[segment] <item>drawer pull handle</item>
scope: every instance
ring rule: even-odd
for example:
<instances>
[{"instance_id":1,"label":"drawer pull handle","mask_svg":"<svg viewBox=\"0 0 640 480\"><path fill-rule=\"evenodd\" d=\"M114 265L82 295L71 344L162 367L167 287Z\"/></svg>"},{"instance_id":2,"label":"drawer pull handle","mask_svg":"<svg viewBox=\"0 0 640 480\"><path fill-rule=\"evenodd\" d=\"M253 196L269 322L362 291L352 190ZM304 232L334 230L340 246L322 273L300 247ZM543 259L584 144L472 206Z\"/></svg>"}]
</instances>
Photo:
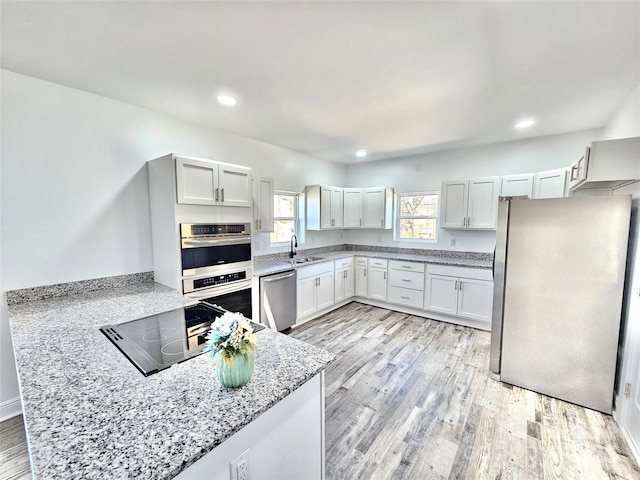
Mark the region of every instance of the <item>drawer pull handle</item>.
<instances>
[{"instance_id":1,"label":"drawer pull handle","mask_svg":"<svg viewBox=\"0 0 640 480\"><path fill-rule=\"evenodd\" d=\"M400 279L404 282L411 282L411 280L409 279Z\"/></svg>"},{"instance_id":2,"label":"drawer pull handle","mask_svg":"<svg viewBox=\"0 0 640 480\"><path fill-rule=\"evenodd\" d=\"M406 296L401 296L402 299L410 300L410 297Z\"/></svg>"}]
</instances>

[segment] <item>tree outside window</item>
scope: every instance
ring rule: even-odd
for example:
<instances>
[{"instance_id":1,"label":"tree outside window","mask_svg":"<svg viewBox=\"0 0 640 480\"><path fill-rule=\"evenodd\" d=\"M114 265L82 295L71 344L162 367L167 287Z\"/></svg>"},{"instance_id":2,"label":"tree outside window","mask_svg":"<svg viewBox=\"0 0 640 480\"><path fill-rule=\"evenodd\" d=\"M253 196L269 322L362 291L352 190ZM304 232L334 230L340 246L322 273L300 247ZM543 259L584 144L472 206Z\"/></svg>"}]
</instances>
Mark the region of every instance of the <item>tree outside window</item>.
<instances>
[{"instance_id":1,"label":"tree outside window","mask_svg":"<svg viewBox=\"0 0 640 480\"><path fill-rule=\"evenodd\" d=\"M289 242L291 238L298 230L298 218L297 214L298 194L287 192L275 192L274 197L274 230L270 235L270 243L272 244Z\"/></svg>"},{"instance_id":2,"label":"tree outside window","mask_svg":"<svg viewBox=\"0 0 640 480\"><path fill-rule=\"evenodd\" d=\"M411 240L433 242L437 241L439 192L421 192L417 193L404 193L398 194L397 199L395 234L395 240Z\"/></svg>"}]
</instances>

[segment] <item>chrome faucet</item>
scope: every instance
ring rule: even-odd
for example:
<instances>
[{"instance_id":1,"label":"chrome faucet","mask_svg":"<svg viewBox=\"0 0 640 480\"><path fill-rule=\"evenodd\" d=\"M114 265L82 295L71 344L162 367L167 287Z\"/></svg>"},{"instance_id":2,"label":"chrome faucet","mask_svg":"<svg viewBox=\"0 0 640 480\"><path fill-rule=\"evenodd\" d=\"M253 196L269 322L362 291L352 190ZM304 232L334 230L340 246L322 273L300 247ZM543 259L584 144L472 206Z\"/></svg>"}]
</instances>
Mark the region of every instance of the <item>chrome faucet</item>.
<instances>
[{"instance_id":1,"label":"chrome faucet","mask_svg":"<svg viewBox=\"0 0 640 480\"><path fill-rule=\"evenodd\" d=\"M297 241L297 237L294 233L291 238L290 243L290 250L289 254L290 258L294 258L294 256L298 253L295 249L298 245Z\"/></svg>"}]
</instances>

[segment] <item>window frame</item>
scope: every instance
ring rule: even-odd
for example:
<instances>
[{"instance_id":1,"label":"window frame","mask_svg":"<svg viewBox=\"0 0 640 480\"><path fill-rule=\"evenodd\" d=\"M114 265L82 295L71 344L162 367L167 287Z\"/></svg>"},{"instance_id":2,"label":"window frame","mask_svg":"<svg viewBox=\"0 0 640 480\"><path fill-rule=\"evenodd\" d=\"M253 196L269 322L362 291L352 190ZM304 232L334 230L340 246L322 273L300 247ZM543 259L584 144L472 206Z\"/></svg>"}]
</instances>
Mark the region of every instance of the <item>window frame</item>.
<instances>
[{"instance_id":1,"label":"window frame","mask_svg":"<svg viewBox=\"0 0 640 480\"><path fill-rule=\"evenodd\" d=\"M430 243L438 243L438 234L440 227L440 216L441 194L440 190L431 190L429 191L396 193L395 198L393 237L394 241L405 242ZM437 213L434 215L425 215L403 216L400 213L401 197L422 196L426 196L429 195L435 195L437 198ZM431 219L435 220L435 239L419 238L404 238L400 237L400 224L402 219Z\"/></svg>"},{"instance_id":2,"label":"window frame","mask_svg":"<svg viewBox=\"0 0 640 480\"><path fill-rule=\"evenodd\" d=\"M300 193L281 190L274 190L274 233L276 229L276 221L291 220L294 222L294 234L299 237L300 222L299 207L300 197ZM289 196L294 197L294 217L280 217L276 216L275 201L277 195L282 196ZM270 247L278 247L289 244L290 240L277 242L273 242L271 232L269 236Z\"/></svg>"}]
</instances>

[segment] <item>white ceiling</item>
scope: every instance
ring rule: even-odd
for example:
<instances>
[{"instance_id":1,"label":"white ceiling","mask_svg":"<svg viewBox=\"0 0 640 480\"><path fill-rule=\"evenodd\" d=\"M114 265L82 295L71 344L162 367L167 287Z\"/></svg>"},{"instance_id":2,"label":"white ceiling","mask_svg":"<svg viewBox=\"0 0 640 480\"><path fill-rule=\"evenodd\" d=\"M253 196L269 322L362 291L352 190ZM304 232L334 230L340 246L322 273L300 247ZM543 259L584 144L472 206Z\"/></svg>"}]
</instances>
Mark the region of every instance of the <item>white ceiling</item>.
<instances>
[{"instance_id":1,"label":"white ceiling","mask_svg":"<svg viewBox=\"0 0 640 480\"><path fill-rule=\"evenodd\" d=\"M65 2L1 1L1 60L2 68L120 100L333 161L356 163L355 150L365 148L371 153L365 160L388 158L461 146L602 127L640 81L640 2L402 2L310 1L268 2L156 1ZM220 91L232 92L240 101L235 108L222 107L213 100ZM524 133L513 130L513 122L526 115L538 118L538 124Z\"/></svg>"}]
</instances>

